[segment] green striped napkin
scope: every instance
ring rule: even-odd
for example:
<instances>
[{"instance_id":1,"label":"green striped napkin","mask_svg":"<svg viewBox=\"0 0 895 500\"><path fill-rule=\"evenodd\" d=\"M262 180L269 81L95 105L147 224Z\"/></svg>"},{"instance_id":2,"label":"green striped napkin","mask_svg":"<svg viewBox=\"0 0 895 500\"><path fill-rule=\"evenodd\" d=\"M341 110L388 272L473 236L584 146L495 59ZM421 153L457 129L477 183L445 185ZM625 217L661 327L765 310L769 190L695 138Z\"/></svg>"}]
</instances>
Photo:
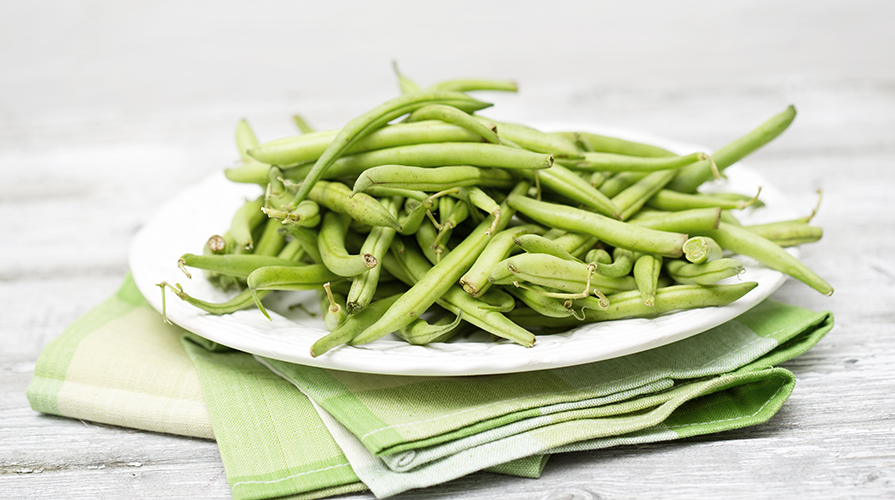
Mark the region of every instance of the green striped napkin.
<instances>
[{"instance_id":1,"label":"green striped napkin","mask_svg":"<svg viewBox=\"0 0 895 500\"><path fill-rule=\"evenodd\" d=\"M216 438L235 499L316 498L369 488L379 497L440 483L482 469L537 478L551 453L675 439L758 424L770 418L788 397L796 380L790 372L775 366L808 350L833 327L832 316L768 301L730 323L677 343L625 357L577 367L507 375L445 378L376 376L311 368L253 356L215 345L162 322L128 279L115 296L78 320L42 352L27 396L37 411L162 432Z\"/></svg>"}]
</instances>

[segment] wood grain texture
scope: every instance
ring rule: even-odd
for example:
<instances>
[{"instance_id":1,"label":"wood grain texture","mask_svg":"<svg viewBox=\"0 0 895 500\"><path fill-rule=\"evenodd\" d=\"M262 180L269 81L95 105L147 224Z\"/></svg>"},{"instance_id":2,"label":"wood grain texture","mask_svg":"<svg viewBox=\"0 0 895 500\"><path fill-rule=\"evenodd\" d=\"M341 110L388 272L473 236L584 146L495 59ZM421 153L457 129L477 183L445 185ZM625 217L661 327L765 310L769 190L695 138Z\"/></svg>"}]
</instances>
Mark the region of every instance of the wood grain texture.
<instances>
[{"instance_id":1,"label":"wood grain texture","mask_svg":"<svg viewBox=\"0 0 895 500\"><path fill-rule=\"evenodd\" d=\"M294 9L278 16L224 8L193 30L198 10L171 17L164 2L138 10L99 3L91 8L60 2L56 12L42 22L26 7L3 6L7 40L33 29L47 36L26 50L0 44L4 93L0 100L0 218L4 235L0 247L0 498L231 498L215 443L36 414L23 395L41 348L79 316L115 291L125 271L131 237L175 191L234 161L232 130L237 118L248 117L264 140L293 133L288 115L298 110L319 127L334 127L397 91L386 64L397 56L405 72L426 82L462 74L520 77L523 93L499 97L495 118L599 123L646 132L717 148L793 102L800 111L791 131L746 161L809 213L815 202L814 189L824 189L824 202L814 222L826 231L822 242L802 247L802 260L833 284L837 292L829 299L790 279L774 296L779 301L835 313L836 327L816 348L785 365L799 378L794 394L777 416L765 425L682 441L553 456L539 481L480 473L437 487L405 493L397 498L534 499L715 498L895 498L895 272L890 262L895 243L895 216L890 208L895 174L895 74L880 56L895 45L895 34L885 28L894 8L887 1L792 7L759 1L743 6L688 2L643 14L637 6L596 7L583 4L538 17L540 6L521 5L514 20L488 37L451 44L435 35L414 47L392 33L373 44L364 17L385 18L359 7L339 24L340 44L295 56L295 65L284 64L307 39L327 40L338 11L313 11L305 33L271 29L302 13ZM505 14L506 6L474 6L479 19L492 22ZM496 59L477 53L486 41L505 56ZM410 26L424 18L422 13L406 13L400 21ZM533 36L537 21L553 27ZM373 498L364 492L342 498Z\"/></svg>"}]
</instances>

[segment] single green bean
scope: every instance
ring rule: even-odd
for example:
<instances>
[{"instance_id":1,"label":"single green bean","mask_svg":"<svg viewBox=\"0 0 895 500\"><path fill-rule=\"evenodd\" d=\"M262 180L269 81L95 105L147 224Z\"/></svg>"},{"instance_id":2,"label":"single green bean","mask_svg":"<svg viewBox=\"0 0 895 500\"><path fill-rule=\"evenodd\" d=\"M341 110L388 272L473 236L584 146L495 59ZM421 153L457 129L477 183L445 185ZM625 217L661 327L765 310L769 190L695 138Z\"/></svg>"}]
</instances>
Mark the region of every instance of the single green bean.
<instances>
[{"instance_id":1,"label":"single green bean","mask_svg":"<svg viewBox=\"0 0 895 500\"><path fill-rule=\"evenodd\" d=\"M268 219L264 225L264 229L256 247L254 249L253 253L259 255L272 256L278 254L285 244L285 235L278 231L281 225L279 221L275 219Z\"/></svg>"},{"instance_id":2,"label":"single green bean","mask_svg":"<svg viewBox=\"0 0 895 500\"><path fill-rule=\"evenodd\" d=\"M662 266L663 259L659 256L644 254L637 258L634 264L633 271L633 275L644 305L651 307L655 305L655 299L658 286L658 281Z\"/></svg>"},{"instance_id":3,"label":"single green bean","mask_svg":"<svg viewBox=\"0 0 895 500\"><path fill-rule=\"evenodd\" d=\"M786 221L765 224L742 226L747 230L763 237L783 247L788 247L808 243L815 242L822 238L823 232L821 228L816 226L810 226L801 219Z\"/></svg>"},{"instance_id":4,"label":"single green bean","mask_svg":"<svg viewBox=\"0 0 895 500\"><path fill-rule=\"evenodd\" d=\"M719 228L715 230L700 231L697 234L715 239L721 247L739 254L754 258L766 266L794 277L805 283L821 293L827 295L832 295L834 290L832 286L779 246L769 240L740 227L721 222Z\"/></svg>"},{"instance_id":5,"label":"single green bean","mask_svg":"<svg viewBox=\"0 0 895 500\"><path fill-rule=\"evenodd\" d=\"M613 246L620 246L633 250L670 257L678 257L682 255L681 245L688 239L687 235L664 231L659 231L621 222L601 215L565 206L561 206L539 201L512 193L507 199L508 205L530 218L549 227L554 227L574 232L589 234Z\"/></svg>"},{"instance_id":6,"label":"single green bean","mask_svg":"<svg viewBox=\"0 0 895 500\"><path fill-rule=\"evenodd\" d=\"M601 184L598 188L599 191L608 197L611 198L615 196L621 192L646 176L647 172L623 172L614 175Z\"/></svg>"},{"instance_id":7,"label":"single green bean","mask_svg":"<svg viewBox=\"0 0 895 500\"><path fill-rule=\"evenodd\" d=\"M700 264L690 263L684 260L669 260L666 264L665 268L669 275L675 282L683 284L688 284L711 285L723 279L741 274L745 271L744 267L739 261L729 258L722 258Z\"/></svg>"},{"instance_id":8,"label":"single green bean","mask_svg":"<svg viewBox=\"0 0 895 500\"><path fill-rule=\"evenodd\" d=\"M469 166L419 167L396 165L382 165L366 169L356 180L353 190L354 194L365 191L372 186L399 188L422 191L440 191L456 187L475 186L509 188L516 184L513 178L506 170L491 168L481 168Z\"/></svg>"},{"instance_id":9,"label":"single green bean","mask_svg":"<svg viewBox=\"0 0 895 500\"><path fill-rule=\"evenodd\" d=\"M252 201L248 201L236 211L231 221L230 232L237 244L237 248L243 251L251 251L254 247L254 242L252 233L255 227L265 219L265 215L261 211L264 201L263 196Z\"/></svg>"},{"instance_id":10,"label":"single green bean","mask_svg":"<svg viewBox=\"0 0 895 500\"><path fill-rule=\"evenodd\" d=\"M705 208L653 214L642 217L635 217L630 220L630 224L655 230L688 233L704 230L717 228L720 221L721 208Z\"/></svg>"},{"instance_id":11,"label":"single green bean","mask_svg":"<svg viewBox=\"0 0 895 500\"><path fill-rule=\"evenodd\" d=\"M189 267L211 271L221 274L245 279L253 271L261 267L270 266L299 266L304 265L291 259L286 259L274 256L247 254L196 255L188 253L181 256L178 262L178 267L190 277L189 273L186 272L185 267Z\"/></svg>"},{"instance_id":12,"label":"single green bean","mask_svg":"<svg viewBox=\"0 0 895 500\"><path fill-rule=\"evenodd\" d=\"M757 198L753 198L745 200L739 199L730 199L725 197L709 194L703 194L699 193L693 194L681 193L667 189L662 189L646 202L646 206L659 210L668 211L677 211L698 208L705 208L718 207L729 210L741 210L754 203L756 207L759 206Z\"/></svg>"},{"instance_id":13,"label":"single green bean","mask_svg":"<svg viewBox=\"0 0 895 500\"><path fill-rule=\"evenodd\" d=\"M335 212L345 214L357 221L370 226L381 226L399 229L400 225L396 218L376 199L363 193L352 194L350 188L341 183L336 182L318 181L309 194L310 198L317 203Z\"/></svg>"},{"instance_id":14,"label":"single green bean","mask_svg":"<svg viewBox=\"0 0 895 500\"><path fill-rule=\"evenodd\" d=\"M613 260L611 264L597 263L597 273L610 277L620 278L629 274L633 268L635 260L634 253L629 250L619 247L613 249Z\"/></svg>"},{"instance_id":15,"label":"single green bean","mask_svg":"<svg viewBox=\"0 0 895 500\"><path fill-rule=\"evenodd\" d=\"M576 132L572 133L561 133L567 137L574 137L576 141L582 144L583 149L589 152L597 152L608 153L632 156L647 157L677 156L675 153L659 147L643 143L632 141L585 132Z\"/></svg>"},{"instance_id":16,"label":"single green bean","mask_svg":"<svg viewBox=\"0 0 895 500\"><path fill-rule=\"evenodd\" d=\"M496 124L478 120L469 114L454 107L443 105L430 105L418 109L412 113L408 118L408 122L428 120L438 120L456 125L482 137L484 141L494 144L501 144L500 139L496 133Z\"/></svg>"},{"instance_id":17,"label":"single green bean","mask_svg":"<svg viewBox=\"0 0 895 500\"><path fill-rule=\"evenodd\" d=\"M421 318L418 318L408 325L397 330L396 335L410 344L415 345L424 345L435 342L444 342L454 335L459 332L458 326L460 325L462 317L462 311L452 321L450 317L443 318L432 324Z\"/></svg>"},{"instance_id":18,"label":"single green bean","mask_svg":"<svg viewBox=\"0 0 895 500\"><path fill-rule=\"evenodd\" d=\"M595 263L598 267L598 273L600 265L607 266L613 264L612 256L605 250L601 248L593 248L587 252L584 261L586 263ZM623 273L628 275L629 269L627 273Z\"/></svg>"},{"instance_id":19,"label":"single green bean","mask_svg":"<svg viewBox=\"0 0 895 500\"><path fill-rule=\"evenodd\" d=\"M641 157L607 153L592 153L588 152L583 154L583 160L563 161L564 165L574 170L582 170L594 172L650 172L677 169L701 161L707 161L710 157L706 153L698 152L683 156Z\"/></svg>"},{"instance_id":20,"label":"single green bean","mask_svg":"<svg viewBox=\"0 0 895 500\"><path fill-rule=\"evenodd\" d=\"M393 61L392 65L394 73L398 80L400 90L402 94L406 94L414 92L418 92L422 90L415 82L408 78L403 75L399 70L396 62Z\"/></svg>"},{"instance_id":21,"label":"single green bean","mask_svg":"<svg viewBox=\"0 0 895 500\"><path fill-rule=\"evenodd\" d=\"M351 277L359 275L378 265L377 259L371 253L357 254L350 254L344 246L350 218L346 215L328 211L324 216L318 239L318 248L324 263L328 269L338 276Z\"/></svg>"},{"instance_id":22,"label":"single green bean","mask_svg":"<svg viewBox=\"0 0 895 500\"><path fill-rule=\"evenodd\" d=\"M498 134L503 141L509 141L527 150L543 153L553 154L556 158L582 158L582 153L573 142L563 137L542 132L538 130L524 125L493 121L482 117L475 117L483 124L493 123L497 125Z\"/></svg>"},{"instance_id":23,"label":"single green bean","mask_svg":"<svg viewBox=\"0 0 895 500\"><path fill-rule=\"evenodd\" d=\"M663 170L650 173L612 198L612 202L620 209L620 217L623 221L628 219L643 207L644 204L657 192L675 177L677 172L673 170Z\"/></svg>"},{"instance_id":24,"label":"single green bean","mask_svg":"<svg viewBox=\"0 0 895 500\"><path fill-rule=\"evenodd\" d=\"M431 90L447 90L461 92L484 90L514 92L518 92L518 86L514 81L474 79L457 79L440 82L435 84L430 87Z\"/></svg>"},{"instance_id":25,"label":"single green bean","mask_svg":"<svg viewBox=\"0 0 895 500\"><path fill-rule=\"evenodd\" d=\"M320 301L320 306L324 321L325 327L330 331L334 331L347 319L348 315L345 308L340 305L345 302L345 297L332 291L329 283L324 283L322 288L318 289L318 297Z\"/></svg>"},{"instance_id":26,"label":"single green bean","mask_svg":"<svg viewBox=\"0 0 895 500\"><path fill-rule=\"evenodd\" d=\"M546 254L566 260L581 262L559 244L542 236L534 234L524 234L516 237L514 243L523 249L526 253Z\"/></svg>"},{"instance_id":27,"label":"single green bean","mask_svg":"<svg viewBox=\"0 0 895 500\"><path fill-rule=\"evenodd\" d=\"M540 226L532 224L517 226L494 234L468 271L460 278L459 283L468 294L474 297L480 297L491 285L488 279L491 273L491 269L499 262L508 257L515 245L514 241L518 236L526 234L542 234L545 230Z\"/></svg>"},{"instance_id":28,"label":"single green bean","mask_svg":"<svg viewBox=\"0 0 895 500\"><path fill-rule=\"evenodd\" d=\"M721 172L744 157L760 148L778 136L789 127L796 115L796 109L790 105L785 111L772 118L751 132L713 153L712 158L717 168ZM677 176L667 187L671 190L688 193L692 193L704 182L712 178L712 167L709 161L704 161L683 168Z\"/></svg>"}]
</instances>

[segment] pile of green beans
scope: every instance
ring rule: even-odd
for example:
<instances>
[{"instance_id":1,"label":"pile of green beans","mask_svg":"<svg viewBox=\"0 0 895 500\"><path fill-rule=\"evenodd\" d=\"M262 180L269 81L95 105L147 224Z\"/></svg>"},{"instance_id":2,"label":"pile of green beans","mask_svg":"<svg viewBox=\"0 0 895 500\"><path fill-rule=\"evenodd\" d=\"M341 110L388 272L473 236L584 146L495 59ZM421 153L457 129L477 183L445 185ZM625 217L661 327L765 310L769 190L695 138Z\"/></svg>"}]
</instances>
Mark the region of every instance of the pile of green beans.
<instances>
[{"instance_id":1,"label":"pile of green beans","mask_svg":"<svg viewBox=\"0 0 895 500\"><path fill-rule=\"evenodd\" d=\"M467 95L476 90L517 91L513 82L481 80L448 80L425 89L399 73L400 95L351 120L340 130L316 132L299 116L294 117L301 134L260 144L245 120L237 125L236 142L243 164L225 171L230 181L259 184L259 195L235 212L228 231L210 237L201 254L185 254L177 264L189 278L188 268L202 269L207 279L221 287L240 290L229 302L215 305L187 295L180 285L159 284L184 300L212 314L227 314L253 305L270 318L261 299L274 290L317 290L327 333L310 349L313 357L345 344L360 345L392 333L414 345L443 341L477 328L529 348L536 335L595 321L652 316L674 310L727 305L754 289L756 282L717 283L745 272L735 254L744 255L799 279L823 294L832 294L832 287L782 248L819 240L821 229L809 225L811 217L749 227L739 223L734 212L762 203L755 197L732 194L699 194L697 188L783 132L796 116L793 106L710 155L697 150L680 156L656 146L578 131L549 133L519 124L502 123L476 114L492 105Z\"/></svg>"}]
</instances>

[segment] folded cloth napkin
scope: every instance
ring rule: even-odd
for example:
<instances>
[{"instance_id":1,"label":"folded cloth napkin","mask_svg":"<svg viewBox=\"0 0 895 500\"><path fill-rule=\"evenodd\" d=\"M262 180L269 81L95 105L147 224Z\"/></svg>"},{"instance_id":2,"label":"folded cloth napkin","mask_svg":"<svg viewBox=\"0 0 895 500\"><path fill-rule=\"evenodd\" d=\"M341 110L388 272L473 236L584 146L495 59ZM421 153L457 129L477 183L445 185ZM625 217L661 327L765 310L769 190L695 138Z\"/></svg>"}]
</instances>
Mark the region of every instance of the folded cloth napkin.
<instances>
[{"instance_id":1,"label":"folded cloth napkin","mask_svg":"<svg viewBox=\"0 0 895 500\"><path fill-rule=\"evenodd\" d=\"M369 488L379 497L444 482L481 469L537 478L551 453L669 440L754 425L769 419L790 395L796 378L788 371L775 366L808 350L833 327L832 315L767 301L735 320L688 339L642 353L577 367L505 375L446 378L378 376L312 368L259 357L225 348L163 323L128 278L117 294L81 318L42 351L27 396L36 411L155 431L217 439L234 499L317 498Z\"/></svg>"}]
</instances>

